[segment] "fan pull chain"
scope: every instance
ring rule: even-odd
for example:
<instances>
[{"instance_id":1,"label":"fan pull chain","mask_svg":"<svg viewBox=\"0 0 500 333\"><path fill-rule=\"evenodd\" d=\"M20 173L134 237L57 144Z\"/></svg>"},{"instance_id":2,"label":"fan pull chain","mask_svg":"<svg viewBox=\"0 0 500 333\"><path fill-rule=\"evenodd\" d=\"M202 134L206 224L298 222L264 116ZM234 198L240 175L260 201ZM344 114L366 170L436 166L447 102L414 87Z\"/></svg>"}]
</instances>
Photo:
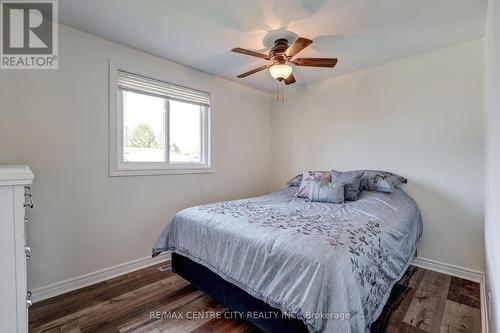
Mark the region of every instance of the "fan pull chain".
<instances>
[{"instance_id":1,"label":"fan pull chain","mask_svg":"<svg viewBox=\"0 0 500 333\"><path fill-rule=\"evenodd\" d=\"M280 80L276 80L276 100L279 104L279 102L284 102L284 92L285 84L284 80L278 81Z\"/></svg>"},{"instance_id":2,"label":"fan pull chain","mask_svg":"<svg viewBox=\"0 0 500 333\"><path fill-rule=\"evenodd\" d=\"M280 101L279 96L279 82L280 81L276 80L276 101L278 102Z\"/></svg>"},{"instance_id":3,"label":"fan pull chain","mask_svg":"<svg viewBox=\"0 0 500 333\"><path fill-rule=\"evenodd\" d=\"M281 98L281 102L284 102L284 95L285 83L283 79L282 83L282 87Z\"/></svg>"}]
</instances>

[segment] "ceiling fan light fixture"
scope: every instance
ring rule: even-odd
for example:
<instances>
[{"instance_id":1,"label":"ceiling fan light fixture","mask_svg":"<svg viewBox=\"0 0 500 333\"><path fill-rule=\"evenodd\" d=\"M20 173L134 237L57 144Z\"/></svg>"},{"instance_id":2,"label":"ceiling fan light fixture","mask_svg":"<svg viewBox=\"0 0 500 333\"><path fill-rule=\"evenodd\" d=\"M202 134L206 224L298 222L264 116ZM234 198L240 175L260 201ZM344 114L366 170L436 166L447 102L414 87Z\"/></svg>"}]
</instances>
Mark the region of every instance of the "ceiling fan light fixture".
<instances>
[{"instance_id":1,"label":"ceiling fan light fixture","mask_svg":"<svg viewBox=\"0 0 500 333\"><path fill-rule=\"evenodd\" d=\"M310 39L299 37L289 46L287 38L280 38L274 41L274 45L267 54L261 53L246 49L240 48L234 48L230 51L237 53L259 58L270 61L267 64L241 74L236 77L240 78L244 78L269 68L270 75L277 81L277 89L280 85L282 90L285 85L287 86L295 83L296 80L292 72L293 68L287 64L291 63L295 66L329 68L333 68L337 63L338 59L334 58L294 58L297 54L314 42Z\"/></svg>"},{"instance_id":2,"label":"ceiling fan light fixture","mask_svg":"<svg viewBox=\"0 0 500 333\"><path fill-rule=\"evenodd\" d=\"M292 67L288 65L284 64L275 64L269 68L269 71L272 77L277 80L283 80L287 78L291 75L292 71Z\"/></svg>"}]
</instances>

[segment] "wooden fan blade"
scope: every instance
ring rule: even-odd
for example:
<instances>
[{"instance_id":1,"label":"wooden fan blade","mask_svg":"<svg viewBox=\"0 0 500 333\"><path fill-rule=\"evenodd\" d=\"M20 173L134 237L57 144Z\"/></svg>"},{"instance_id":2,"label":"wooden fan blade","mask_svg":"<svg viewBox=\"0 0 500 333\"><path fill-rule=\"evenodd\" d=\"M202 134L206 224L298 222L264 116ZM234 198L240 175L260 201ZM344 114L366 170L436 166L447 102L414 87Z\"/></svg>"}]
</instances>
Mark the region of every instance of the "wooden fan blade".
<instances>
[{"instance_id":1,"label":"wooden fan blade","mask_svg":"<svg viewBox=\"0 0 500 333\"><path fill-rule=\"evenodd\" d=\"M291 75L287 77L284 81L286 85L288 85L292 84L296 82L295 78L293 74L289 74Z\"/></svg>"},{"instance_id":2,"label":"wooden fan blade","mask_svg":"<svg viewBox=\"0 0 500 333\"><path fill-rule=\"evenodd\" d=\"M310 45L313 41L309 39L305 38L299 37L293 43L285 52L286 57L293 57L305 48Z\"/></svg>"},{"instance_id":3,"label":"wooden fan blade","mask_svg":"<svg viewBox=\"0 0 500 333\"><path fill-rule=\"evenodd\" d=\"M243 78L256 73L265 69L271 66L272 65L265 65L260 67L247 72L239 75L236 77L240 78Z\"/></svg>"},{"instance_id":4,"label":"wooden fan blade","mask_svg":"<svg viewBox=\"0 0 500 333\"><path fill-rule=\"evenodd\" d=\"M230 51L237 53L243 54L260 58L265 59L269 59L268 55L245 49L241 48L234 48Z\"/></svg>"},{"instance_id":5,"label":"wooden fan blade","mask_svg":"<svg viewBox=\"0 0 500 333\"><path fill-rule=\"evenodd\" d=\"M298 58L291 62L297 66L301 66L322 67L328 67L332 68L333 67L337 64L338 60L339 59L333 58Z\"/></svg>"}]
</instances>

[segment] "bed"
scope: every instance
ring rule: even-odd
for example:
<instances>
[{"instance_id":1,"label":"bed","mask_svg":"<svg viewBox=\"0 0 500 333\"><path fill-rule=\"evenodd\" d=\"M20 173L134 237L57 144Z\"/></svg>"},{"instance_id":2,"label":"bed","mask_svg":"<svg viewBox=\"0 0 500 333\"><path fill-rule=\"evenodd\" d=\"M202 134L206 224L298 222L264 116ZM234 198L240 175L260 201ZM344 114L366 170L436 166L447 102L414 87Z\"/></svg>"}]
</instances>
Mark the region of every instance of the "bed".
<instances>
[{"instance_id":1,"label":"bed","mask_svg":"<svg viewBox=\"0 0 500 333\"><path fill-rule=\"evenodd\" d=\"M248 199L221 202L188 208L178 213L162 232L153 249L153 256L165 251L173 251L173 265L175 270L231 309L240 311L250 309L280 311L285 315L278 320L267 320L267 324L258 318L247 318L265 331L286 331L272 325L291 325L298 331L322 332L369 332L371 324L378 318L394 285L403 275L411 260L422 232L421 214L415 202L404 190L397 188L391 193L363 191L358 200L341 204L318 203L294 197L297 187L287 187L281 191Z\"/></svg>"}]
</instances>

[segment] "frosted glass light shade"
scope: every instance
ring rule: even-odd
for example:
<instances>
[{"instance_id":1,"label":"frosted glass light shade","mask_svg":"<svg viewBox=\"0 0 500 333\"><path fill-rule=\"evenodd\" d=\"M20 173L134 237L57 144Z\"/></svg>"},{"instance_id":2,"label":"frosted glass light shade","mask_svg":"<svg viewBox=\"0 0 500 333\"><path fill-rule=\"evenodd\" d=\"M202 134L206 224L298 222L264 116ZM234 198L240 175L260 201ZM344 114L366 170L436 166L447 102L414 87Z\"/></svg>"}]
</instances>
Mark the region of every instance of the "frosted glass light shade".
<instances>
[{"instance_id":1,"label":"frosted glass light shade","mask_svg":"<svg viewBox=\"0 0 500 333\"><path fill-rule=\"evenodd\" d=\"M278 64L271 66L269 69L271 76L275 79L285 79L291 75L292 71L292 67L288 65L284 64Z\"/></svg>"}]
</instances>

